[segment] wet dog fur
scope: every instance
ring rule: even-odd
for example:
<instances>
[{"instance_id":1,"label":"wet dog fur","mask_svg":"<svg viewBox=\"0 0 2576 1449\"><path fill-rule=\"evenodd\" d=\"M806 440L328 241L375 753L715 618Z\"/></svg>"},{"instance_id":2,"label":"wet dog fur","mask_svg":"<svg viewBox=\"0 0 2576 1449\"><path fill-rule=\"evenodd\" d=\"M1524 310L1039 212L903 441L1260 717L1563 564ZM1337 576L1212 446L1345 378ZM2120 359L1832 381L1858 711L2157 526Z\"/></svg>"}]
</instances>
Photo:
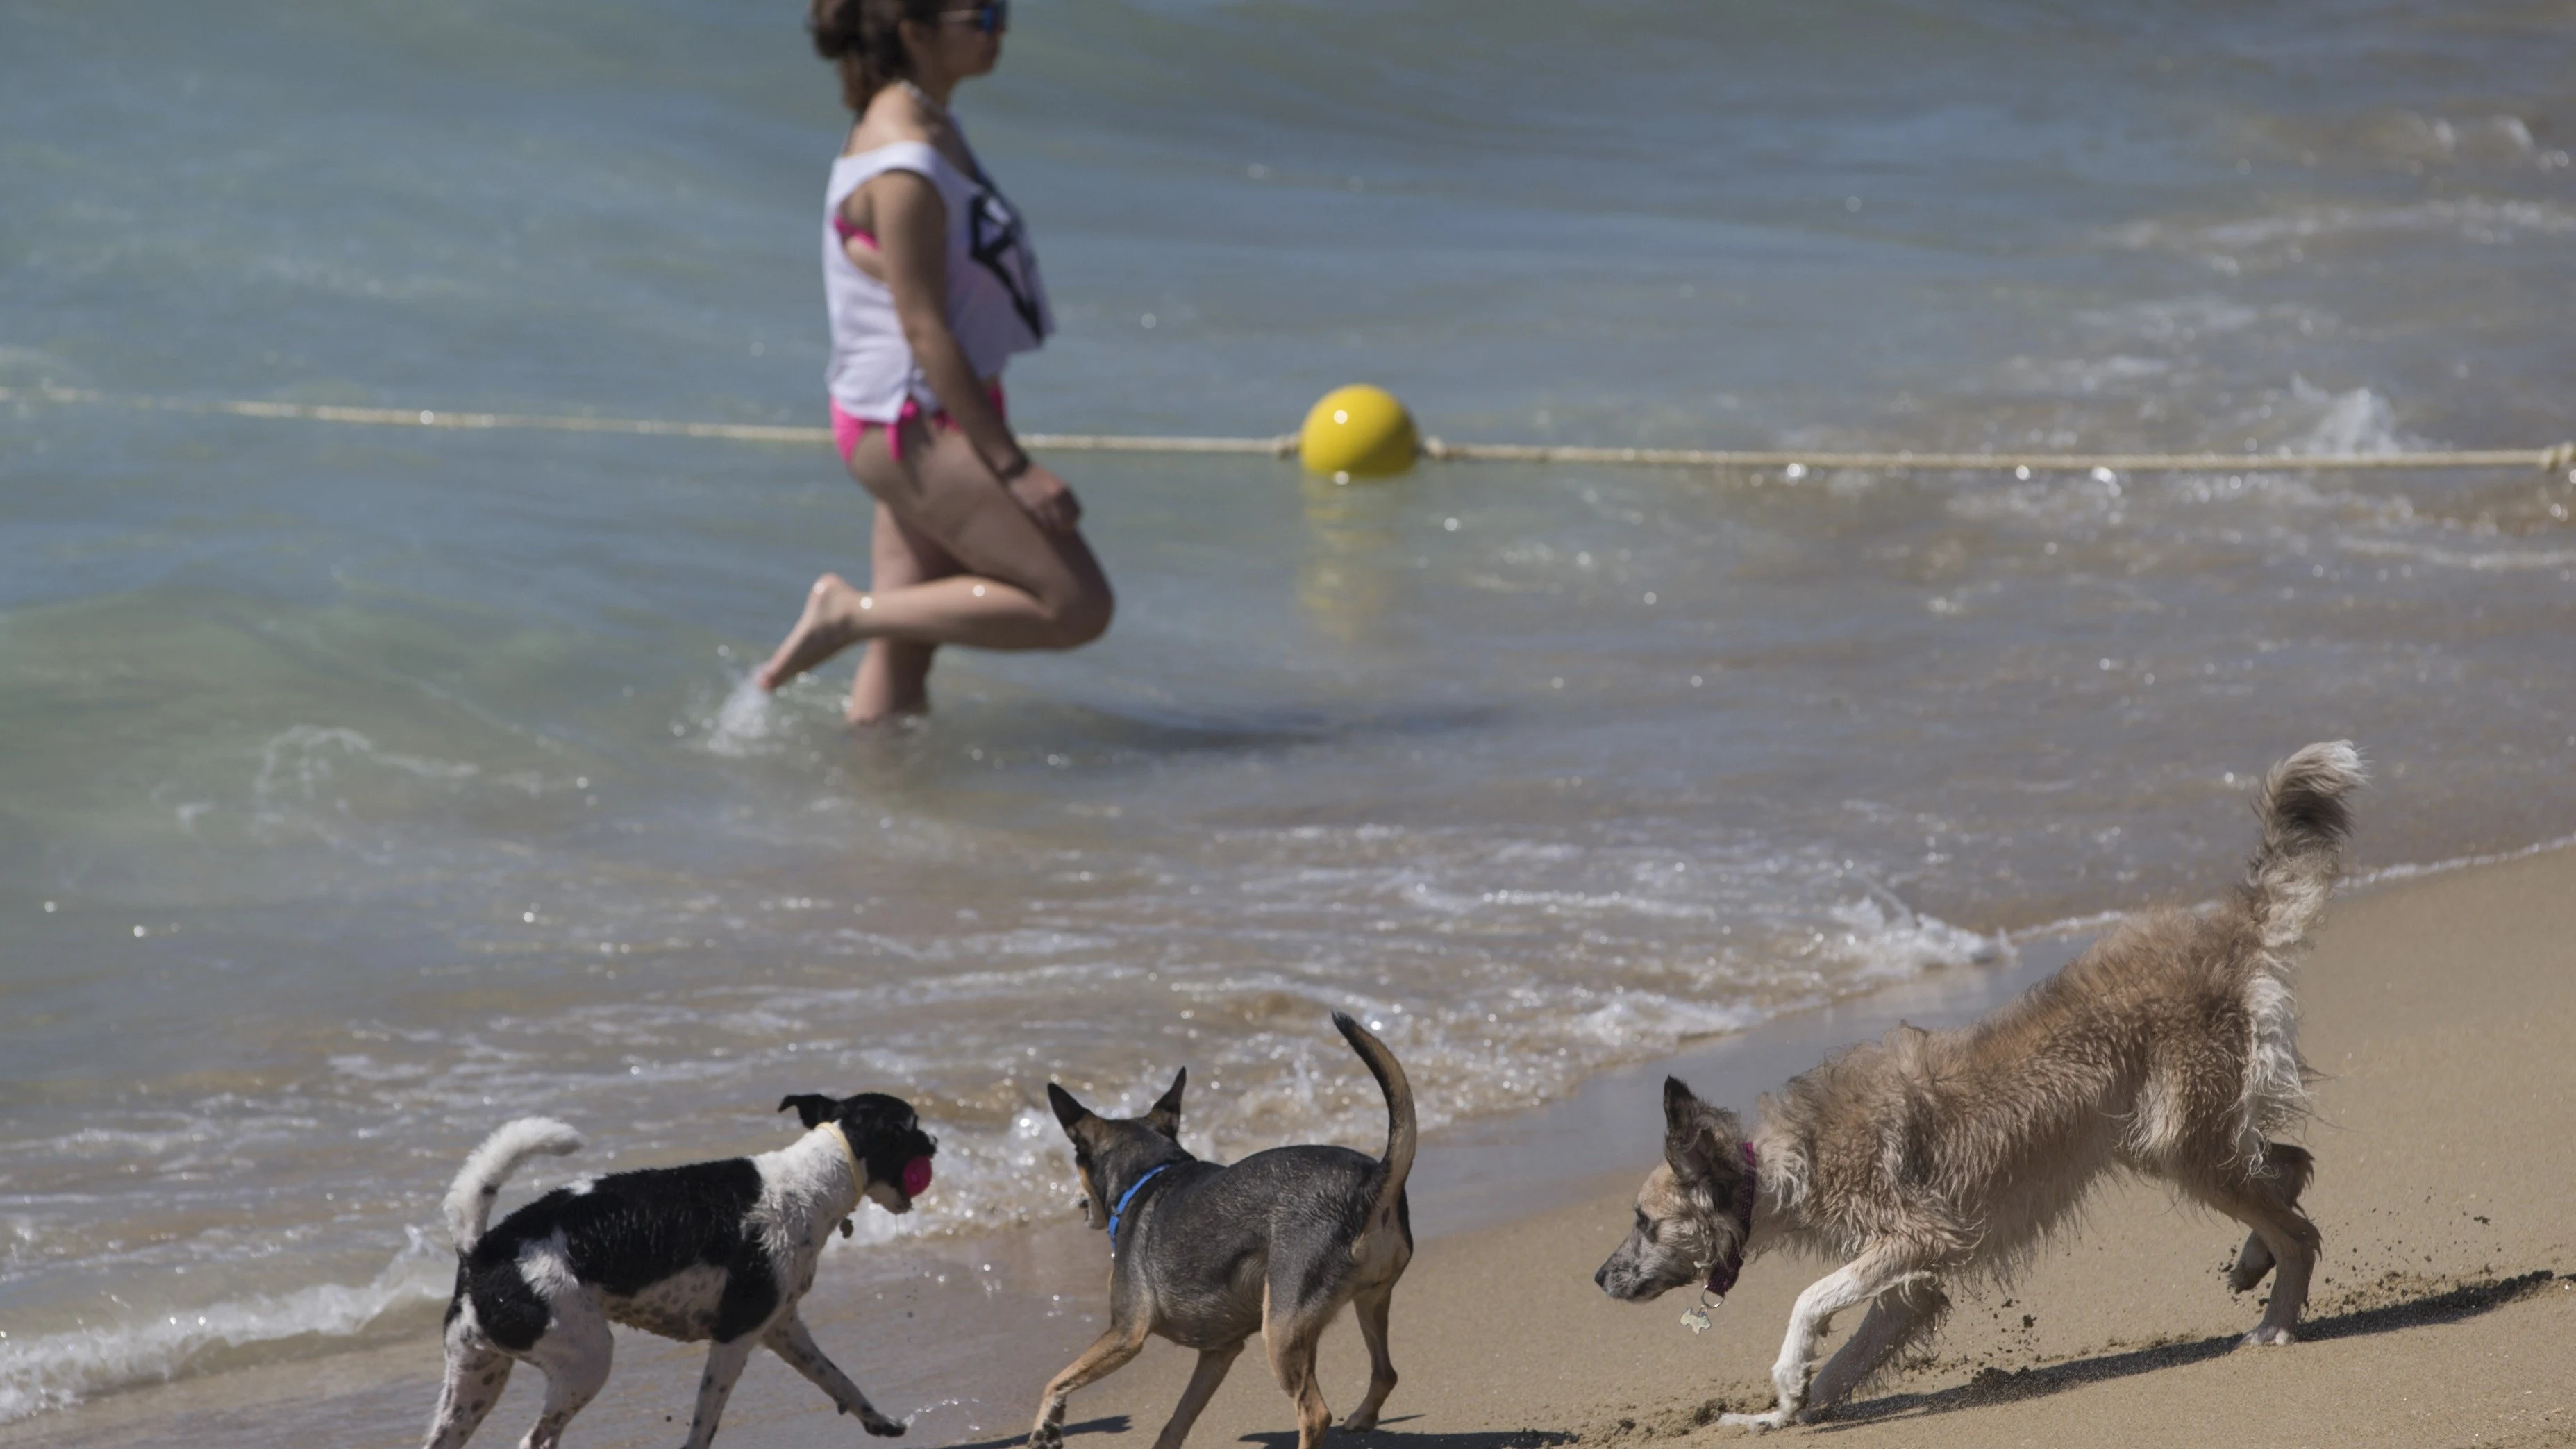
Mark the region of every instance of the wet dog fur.
<instances>
[{"instance_id":1,"label":"wet dog fur","mask_svg":"<svg viewBox=\"0 0 2576 1449\"><path fill-rule=\"evenodd\" d=\"M1331 1417L1315 1371L1318 1338L1346 1302L1354 1306L1372 1363L1369 1391L1341 1426L1352 1432L1369 1430L1398 1378L1387 1349L1390 1295L1411 1258L1413 1245L1405 1183L1415 1150L1415 1115L1409 1083L1391 1051L1349 1016L1335 1012L1334 1023L1375 1077L1386 1099L1391 1125L1382 1159L1337 1146L1290 1146L1263 1151L1228 1167L1197 1160L1177 1143L1186 1068L1142 1119L1104 1119L1051 1082L1049 1101L1074 1147L1089 1222L1111 1229L1110 1328L1046 1386L1029 1444L1034 1449L1058 1449L1068 1397L1125 1365L1154 1333L1199 1351L1197 1368L1154 1449L1178 1449L1252 1333L1261 1332L1274 1376L1298 1409L1299 1449L1318 1449Z\"/></svg>"},{"instance_id":2,"label":"wet dog fur","mask_svg":"<svg viewBox=\"0 0 2576 1449\"><path fill-rule=\"evenodd\" d=\"M569 1125L540 1117L503 1125L469 1156L444 1204L459 1257L457 1285L445 1318L446 1373L427 1443L430 1449L460 1449L497 1401L515 1362L534 1363L546 1376L545 1402L523 1449L554 1449L570 1419L595 1396L609 1375L614 1321L683 1341L712 1340L687 1445L704 1449L752 1349L766 1345L875 1435L900 1436L906 1426L884 1417L816 1344L797 1312L827 1236L867 1199L896 1214L910 1211L906 1167L936 1152L908 1103L873 1092L840 1099L811 1094L788 1097L778 1110L795 1109L808 1131L784 1149L751 1157L611 1174L550 1191L486 1228L501 1183L533 1155L575 1152L582 1141Z\"/></svg>"},{"instance_id":3,"label":"wet dog fur","mask_svg":"<svg viewBox=\"0 0 2576 1449\"><path fill-rule=\"evenodd\" d=\"M2244 1344L2291 1343L2322 1239L2297 1204L2313 1169L2308 1151L2273 1138L2305 1117L2307 1071L2296 1050L2291 960L2322 915L2351 825L2345 797L2364 782L2361 760L2348 742L2309 745L2273 769L2257 801L2262 841L2240 888L2209 916L2170 910L2130 917L2062 971L1976 1025L1939 1034L1907 1027L1839 1053L1762 1100L1749 1142L1736 1114L1703 1103L1677 1077L1665 1083L1666 1154L1639 1192L1633 1229L1595 1276L1610 1297L1637 1302L1704 1281L1722 1291L1746 1256L1775 1248L1812 1251L1842 1265L1799 1295L1772 1377L1778 1404L1766 1414L1726 1414L1722 1421L1762 1430L1820 1415L1934 1330L1947 1307L1942 1278L2006 1278L2114 1172L2156 1178L2250 1229L2227 1283L2239 1293L2277 1272L2265 1313ZM1869 1305L1852 1339L1809 1378L1820 1340L1838 1312ZM1749 1225L1733 1210L1751 1172Z\"/></svg>"}]
</instances>

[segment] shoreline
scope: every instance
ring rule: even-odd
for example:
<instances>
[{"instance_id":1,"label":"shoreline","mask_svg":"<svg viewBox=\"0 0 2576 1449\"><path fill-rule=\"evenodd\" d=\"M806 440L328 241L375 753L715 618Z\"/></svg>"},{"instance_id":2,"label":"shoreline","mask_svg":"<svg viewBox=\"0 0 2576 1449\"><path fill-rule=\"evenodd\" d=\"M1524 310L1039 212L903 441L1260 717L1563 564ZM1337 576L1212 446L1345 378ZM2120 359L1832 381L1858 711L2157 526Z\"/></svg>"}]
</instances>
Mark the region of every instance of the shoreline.
<instances>
[{"instance_id":1,"label":"shoreline","mask_svg":"<svg viewBox=\"0 0 2576 1449\"><path fill-rule=\"evenodd\" d=\"M2308 1357L2395 1357L2418 1324L2445 1323L2473 1337L2507 1326L2556 1346L2557 1372L2526 1381L2536 1432L2576 1434L2576 1294L2557 1275L2576 1269L2567 1229L2534 1233L2542 1203L2491 1214L2459 1210L2455 1241L2426 1238L2435 1202L2483 1191L2475 1180L2413 1182L2415 1205L2350 1196L2383 1178L2378 1118L2440 1116L2438 1101L2354 1046L2375 1041L2432 1081L2463 1064L2421 1039L2424 984L2385 959L2394 945L2466 920L2484 933L2484 971L2514 984L2478 995L2459 967L2456 998L2531 999L2519 1015L2471 1022L2473 1039L2504 1021L2576 1035L2575 948L2576 854L2560 842L2478 861L2376 872L2335 905L2302 982L2307 1050L2321 1070L2317 1210L2330 1250L2311 1315L2320 1343L2272 1354L2290 1365L2279 1373L2218 1348L2255 1315L2216 1284L2215 1262L2235 1241L2225 1226L2173 1211L2156 1188L2118 1187L2010 1293L1966 1292L1930 1363L1864 1394L1838 1432L1879 1433L1891 1421L1978 1436L1982 1420L2062 1417L2074 1401L2131 1396L2172 1375L2299 1387ZM1413 1185L1423 1250L1396 1301L1395 1348L1405 1379L1375 1440L1440 1440L1439 1449L1499 1449L1509 1444L1724 1434L1697 1421L1756 1394L1792 1297L1814 1266L1758 1259L1704 1343L1672 1323L1681 1305L1612 1305L1590 1287L1589 1268L1625 1228L1627 1194L1658 1148L1660 1078L1676 1073L1714 1100L1738 1107L1835 1047L1905 1020L1934 1027L1971 1019L2071 959L2090 936L2018 937L2008 964L1954 967L1590 1079L1571 1096L1517 1114L1459 1124L1426 1139ZM806 1312L825 1348L924 1445L996 1446L1021 1439L1040 1384L1098 1330L1101 1246L1067 1210L1066 1221L829 1259ZM0 1428L0 1445L99 1446L166 1442L181 1423L198 1444L415 1444L435 1393L438 1354L428 1316L406 1341L124 1391ZM702 1348L621 1332L618 1370L573 1432L582 1445L658 1444L683 1429ZM1103 1449L1158 1428L1186 1376L1188 1354L1162 1343L1073 1403L1073 1437ZM722 1426L730 1445L805 1445L854 1433L809 1386L764 1356L745 1377ZM1211 1405L1192 1442L1285 1434L1294 1420L1253 1354ZM1355 1333L1338 1324L1326 1339L1327 1390L1351 1393L1366 1376ZM533 1413L538 1375L523 1370L481 1437L508 1443ZM2576 1153L2552 1146L2521 1167L2524 1184L2575 1181ZM2472 1046L2485 1072L2547 1071L2549 1065ZM2481 1126L2547 1136L2556 1120L2504 1115ZM2162 1426L2132 1422L2104 1442L2142 1442ZM2439 1442L2438 1429L2417 1421L2401 1443ZM2418 1399L2436 1396L2438 1376L2415 1373ZM2355 1254L2392 1276L2356 1278ZM2514 909L2484 914L2468 905L2500 897Z\"/></svg>"}]
</instances>

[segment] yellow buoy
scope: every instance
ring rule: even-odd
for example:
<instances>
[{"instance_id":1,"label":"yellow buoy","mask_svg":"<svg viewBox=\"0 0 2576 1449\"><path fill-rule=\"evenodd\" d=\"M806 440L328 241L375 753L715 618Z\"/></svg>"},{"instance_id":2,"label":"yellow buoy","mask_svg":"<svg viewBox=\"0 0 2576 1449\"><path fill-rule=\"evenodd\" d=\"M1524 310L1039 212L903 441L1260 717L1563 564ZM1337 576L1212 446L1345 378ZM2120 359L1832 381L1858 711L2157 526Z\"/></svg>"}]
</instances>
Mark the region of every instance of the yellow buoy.
<instances>
[{"instance_id":1,"label":"yellow buoy","mask_svg":"<svg viewBox=\"0 0 2576 1449\"><path fill-rule=\"evenodd\" d=\"M1309 472L1329 476L1389 476L1409 471L1420 447L1414 420L1399 400L1382 388L1363 384L1338 388L1316 403L1305 419L1300 435L1300 461Z\"/></svg>"}]
</instances>

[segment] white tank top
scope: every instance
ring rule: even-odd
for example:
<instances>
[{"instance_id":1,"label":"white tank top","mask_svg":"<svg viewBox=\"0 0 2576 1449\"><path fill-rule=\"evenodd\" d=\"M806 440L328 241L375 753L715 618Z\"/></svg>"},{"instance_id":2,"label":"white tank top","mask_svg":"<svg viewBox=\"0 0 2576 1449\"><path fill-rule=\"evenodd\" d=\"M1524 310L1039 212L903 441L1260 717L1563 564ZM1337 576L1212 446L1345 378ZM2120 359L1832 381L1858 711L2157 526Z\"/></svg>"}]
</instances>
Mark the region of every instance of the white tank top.
<instances>
[{"instance_id":1,"label":"white tank top","mask_svg":"<svg viewBox=\"0 0 2576 1449\"><path fill-rule=\"evenodd\" d=\"M1055 327L1033 250L1017 212L981 172L962 172L927 142L901 141L835 160L829 176L823 232L823 271L832 344L827 389L845 413L865 421L892 422L901 416L908 400L931 412L941 406L905 340L889 287L859 269L848 257L838 225L842 204L861 184L890 170L906 170L927 177L941 195L947 215L947 320L978 378L996 377L1012 354L1036 349Z\"/></svg>"}]
</instances>

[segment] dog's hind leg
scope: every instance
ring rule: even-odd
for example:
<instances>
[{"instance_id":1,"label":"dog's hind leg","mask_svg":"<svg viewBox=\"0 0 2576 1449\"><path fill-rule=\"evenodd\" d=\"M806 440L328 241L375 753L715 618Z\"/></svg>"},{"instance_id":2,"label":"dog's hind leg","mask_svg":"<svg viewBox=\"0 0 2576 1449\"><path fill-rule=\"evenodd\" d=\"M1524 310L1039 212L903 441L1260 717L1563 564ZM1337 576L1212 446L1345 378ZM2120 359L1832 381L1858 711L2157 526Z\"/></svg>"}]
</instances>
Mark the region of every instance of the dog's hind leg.
<instances>
[{"instance_id":1,"label":"dog's hind leg","mask_svg":"<svg viewBox=\"0 0 2576 1449\"><path fill-rule=\"evenodd\" d=\"M1909 1347L1930 1335L1949 1308L1947 1297L1927 1278L1900 1283L1877 1297L1853 1336L1817 1373L1809 1389L1806 1417L1811 1418L1837 1405Z\"/></svg>"},{"instance_id":2,"label":"dog's hind leg","mask_svg":"<svg viewBox=\"0 0 2576 1449\"><path fill-rule=\"evenodd\" d=\"M1797 1299L1780 1355L1773 1368L1772 1381L1779 1400L1772 1411L1761 1414L1728 1413L1721 1416L1720 1423L1760 1430L1779 1428L1795 1421L1807 1402L1810 1369L1816 1354L1817 1343L1837 1313L1893 1289L1919 1272L1889 1250L1871 1250L1809 1286Z\"/></svg>"},{"instance_id":3,"label":"dog's hind leg","mask_svg":"<svg viewBox=\"0 0 2576 1449\"><path fill-rule=\"evenodd\" d=\"M1176 1409L1156 1439L1154 1449L1179 1449L1199 1416L1227 1375L1233 1363L1243 1350L1245 1341L1239 1340L1225 1347L1202 1350L1189 1383Z\"/></svg>"},{"instance_id":4,"label":"dog's hind leg","mask_svg":"<svg viewBox=\"0 0 2576 1449\"><path fill-rule=\"evenodd\" d=\"M538 1421L522 1441L520 1449L555 1449L570 1419L592 1400L608 1378L613 1356L613 1340L607 1321L586 1291L576 1291L554 1300L552 1321L525 1357L545 1374L547 1386Z\"/></svg>"},{"instance_id":5,"label":"dog's hind leg","mask_svg":"<svg viewBox=\"0 0 2576 1449\"><path fill-rule=\"evenodd\" d=\"M514 1365L509 1355L451 1329L445 1378L424 1449L461 1449L499 1399Z\"/></svg>"},{"instance_id":6,"label":"dog's hind leg","mask_svg":"<svg viewBox=\"0 0 2576 1449\"><path fill-rule=\"evenodd\" d=\"M1297 1406L1299 1425L1299 1449L1319 1449L1332 1418L1316 1372L1317 1348L1323 1327L1334 1305L1327 1300L1322 1314L1302 1313L1282 1303L1281 1296L1265 1285L1263 1333L1266 1351L1276 1380Z\"/></svg>"},{"instance_id":7,"label":"dog's hind leg","mask_svg":"<svg viewBox=\"0 0 2576 1449\"><path fill-rule=\"evenodd\" d=\"M1367 1432L1375 1427L1380 1409L1399 1380L1388 1349L1388 1318L1393 1288L1391 1284L1359 1293L1354 1299L1354 1313L1371 1358L1371 1381L1365 1397L1340 1425L1345 1432Z\"/></svg>"},{"instance_id":8,"label":"dog's hind leg","mask_svg":"<svg viewBox=\"0 0 2576 1449\"><path fill-rule=\"evenodd\" d=\"M2185 1186L2196 1198L2247 1225L2277 1272L2263 1319L2242 1341L2245 1345L2281 1345L2293 1342L2322 1240L2318 1229L2295 1205L2311 1171L2311 1160L2304 1149L2268 1142L2259 1170L2232 1172L2223 1178L2186 1181ZM2231 1281L2252 1272L2247 1287L2262 1274L2248 1262L2254 1254L2250 1245L2240 1256L2239 1266Z\"/></svg>"},{"instance_id":9,"label":"dog's hind leg","mask_svg":"<svg viewBox=\"0 0 2576 1449\"><path fill-rule=\"evenodd\" d=\"M1060 1449L1062 1442L1061 1428L1069 1395L1123 1367L1140 1353L1148 1333L1141 1321L1133 1326L1115 1323L1047 1384L1042 1394L1040 1411L1027 1444L1033 1449Z\"/></svg>"},{"instance_id":10,"label":"dog's hind leg","mask_svg":"<svg viewBox=\"0 0 2576 1449\"><path fill-rule=\"evenodd\" d=\"M806 1379L824 1391L842 1413L855 1415L869 1434L897 1438L905 1433L906 1424L884 1417L857 1386L821 1350L792 1306L764 1335L762 1342Z\"/></svg>"},{"instance_id":11,"label":"dog's hind leg","mask_svg":"<svg viewBox=\"0 0 2576 1449\"><path fill-rule=\"evenodd\" d=\"M723 1410L753 1350L761 1342L756 1336L746 1333L740 1337L711 1345L702 1375L690 1432L684 1449L706 1449L714 1438Z\"/></svg>"},{"instance_id":12,"label":"dog's hind leg","mask_svg":"<svg viewBox=\"0 0 2576 1449\"><path fill-rule=\"evenodd\" d=\"M2313 1159L2305 1150L2288 1144L2267 1141L2265 1145L2265 1163L2268 1175L2285 1175L2289 1178L2286 1203L2295 1206L2313 1172ZM2243 1293L2255 1287L2275 1267L2275 1258L2259 1232L2251 1232L2248 1236L2227 1279L2231 1292Z\"/></svg>"},{"instance_id":13,"label":"dog's hind leg","mask_svg":"<svg viewBox=\"0 0 2576 1449\"><path fill-rule=\"evenodd\" d=\"M1332 1417L1316 1371L1317 1333L1282 1324L1285 1333L1275 1338L1264 1331L1274 1375L1297 1407L1299 1425L1299 1449L1320 1449Z\"/></svg>"}]
</instances>

